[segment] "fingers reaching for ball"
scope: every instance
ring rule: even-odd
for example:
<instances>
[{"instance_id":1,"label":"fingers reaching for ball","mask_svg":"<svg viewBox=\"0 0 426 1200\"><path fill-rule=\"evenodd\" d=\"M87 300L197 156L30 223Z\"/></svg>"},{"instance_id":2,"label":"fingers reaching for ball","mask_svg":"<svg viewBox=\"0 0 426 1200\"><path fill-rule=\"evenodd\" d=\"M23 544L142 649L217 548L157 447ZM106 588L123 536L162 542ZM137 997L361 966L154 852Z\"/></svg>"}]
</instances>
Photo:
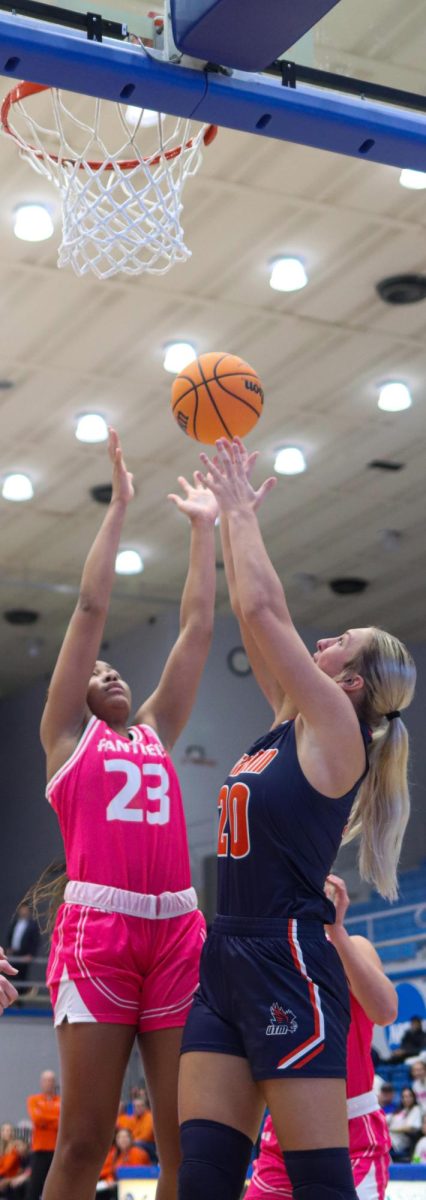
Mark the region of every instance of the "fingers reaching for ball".
<instances>
[{"instance_id":1,"label":"fingers reaching for ball","mask_svg":"<svg viewBox=\"0 0 426 1200\"><path fill-rule=\"evenodd\" d=\"M227 513L236 510L250 509L255 510L260 506L265 496L275 485L277 481L275 476L267 478L257 491L251 485L249 477L257 457L257 452L249 456L240 438L236 438L231 442L221 438L216 441L217 455L212 459L203 451L200 456L206 474L199 473L199 478L214 494L222 512Z\"/></svg>"},{"instance_id":2,"label":"fingers reaching for ball","mask_svg":"<svg viewBox=\"0 0 426 1200\"><path fill-rule=\"evenodd\" d=\"M214 524L218 514L218 502L209 485L203 480L199 471L195 471L193 485L183 476L178 476L178 482L184 495L182 496L177 493L168 494L168 499L172 501L180 511L194 523L205 523Z\"/></svg>"}]
</instances>

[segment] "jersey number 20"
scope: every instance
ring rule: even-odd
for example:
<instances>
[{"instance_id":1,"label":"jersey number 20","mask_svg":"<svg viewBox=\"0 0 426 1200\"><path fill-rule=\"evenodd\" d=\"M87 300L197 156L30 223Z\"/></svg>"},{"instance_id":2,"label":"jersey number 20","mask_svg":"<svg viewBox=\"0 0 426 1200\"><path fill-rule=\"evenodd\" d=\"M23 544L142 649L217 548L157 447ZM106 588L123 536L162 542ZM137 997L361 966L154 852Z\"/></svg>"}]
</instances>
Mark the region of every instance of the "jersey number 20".
<instances>
[{"instance_id":1,"label":"jersey number 20","mask_svg":"<svg viewBox=\"0 0 426 1200\"><path fill-rule=\"evenodd\" d=\"M235 782L230 788L225 784L219 793L218 804L220 815L218 837L218 856L227 856L229 851L232 858L242 858L250 854L250 840L248 822L248 809L250 797L250 791L247 785L241 782ZM228 823L229 834L225 828Z\"/></svg>"},{"instance_id":2,"label":"jersey number 20","mask_svg":"<svg viewBox=\"0 0 426 1200\"><path fill-rule=\"evenodd\" d=\"M105 771L110 772L119 772L126 775L126 781L107 806L106 816L108 821L142 822L145 816L148 824L163 825L169 822L170 811L169 778L167 771L162 764L145 763L140 767L126 759L106 759L104 763ZM147 804L145 815L141 807L130 808L131 801L139 794L143 781L145 786L142 796L146 795ZM151 778L151 785L147 782Z\"/></svg>"}]
</instances>

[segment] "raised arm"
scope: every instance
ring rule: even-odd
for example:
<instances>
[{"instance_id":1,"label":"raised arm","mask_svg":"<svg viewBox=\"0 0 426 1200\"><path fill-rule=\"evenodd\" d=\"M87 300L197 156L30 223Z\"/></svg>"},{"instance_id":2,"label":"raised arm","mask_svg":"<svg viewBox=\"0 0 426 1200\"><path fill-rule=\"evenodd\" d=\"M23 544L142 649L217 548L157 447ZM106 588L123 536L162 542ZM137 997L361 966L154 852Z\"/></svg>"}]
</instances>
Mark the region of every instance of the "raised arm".
<instances>
[{"instance_id":1,"label":"raised arm","mask_svg":"<svg viewBox=\"0 0 426 1200\"><path fill-rule=\"evenodd\" d=\"M275 720L284 719L282 715L285 697L282 687L274 674L270 671L243 615L235 575L235 570L230 541L228 517L227 513L222 513L220 521L220 530L223 558L231 606L233 612L238 622L242 641L257 683L273 711Z\"/></svg>"},{"instance_id":2,"label":"raised arm","mask_svg":"<svg viewBox=\"0 0 426 1200\"><path fill-rule=\"evenodd\" d=\"M214 528L218 507L212 492L197 481L193 486L182 476L179 481L185 497L173 493L169 497L189 520L191 525L189 564L180 607L180 633L169 655L157 688L141 706L135 718L138 723L147 723L157 730L167 750L171 749L184 727L190 715L210 647L213 628L215 592L215 539Z\"/></svg>"},{"instance_id":3,"label":"raised arm","mask_svg":"<svg viewBox=\"0 0 426 1200\"><path fill-rule=\"evenodd\" d=\"M133 495L132 477L127 471L116 431L110 429L108 448L113 467L112 476L112 496L105 518L88 554L83 570L77 604L69 624L50 683L48 697L41 723L41 740L48 757L48 773L55 769L71 752L87 717L86 696L89 682L97 657L107 616L114 575L116 557L127 506Z\"/></svg>"},{"instance_id":4,"label":"raised arm","mask_svg":"<svg viewBox=\"0 0 426 1200\"><path fill-rule=\"evenodd\" d=\"M395 988L385 974L379 957L370 941L359 935L350 936L343 924L349 903L349 899L345 883L340 877L331 874L327 880L326 889L336 908L336 923L327 928L327 935L335 947L342 962L350 989L370 1019L379 1025L384 1026L396 1021L398 1010L398 1000Z\"/></svg>"},{"instance_id":5,"label":"raised arm","mask_svg":"<svg viewBox=\"0 0 426 1200\"><path fill-rule=\"evenodd\" d=\"M314 784L329 795L340 795L349 789L365 767L365 755L357 717L353 706L345 692L359 686L359 677L345 685L345 691L331 678L317 667L293 624L281 583L268 556L259 527L256 510L275 481L268 478L257 492L252 488L244 469L239 443L217 442L218 454L217 464L202 454L201 458L207 469L207 479L217 498L221 512L227 515L230 540L238 598L243 616L269 670L273 674L301 717L304 729L309 732L313 762L319 751L328 770L320 783ZM336 736L339 740L340 754L335 754Z\"/></svg>"}]
</instances>

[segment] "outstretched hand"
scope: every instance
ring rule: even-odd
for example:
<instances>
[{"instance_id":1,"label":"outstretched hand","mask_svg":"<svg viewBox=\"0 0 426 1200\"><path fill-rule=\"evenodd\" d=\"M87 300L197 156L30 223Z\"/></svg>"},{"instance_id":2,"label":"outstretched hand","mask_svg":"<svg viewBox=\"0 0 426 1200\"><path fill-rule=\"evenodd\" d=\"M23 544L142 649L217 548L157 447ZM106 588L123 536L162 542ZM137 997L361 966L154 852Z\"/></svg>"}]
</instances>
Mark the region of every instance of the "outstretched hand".
<instances>
[{"instance_id":1,"label":"outstretched hand","mask_svg":"<svg viewBox=\"0 0 426 1200\"><path fill-rule=\"evenodd\" d=\"M212 490L216 498L221 512L228 513L234 510L256 510L261 504L265 496L276 485L276 476L267 478L259 489L255 490L250 483L250 476L259 452L249 454L240 439L235 437L232 442L220 438L216 443L217 453L212 460L203 452L200 456L206 471L206 476L197 471L194 476Z\"/></svg>"},{"instance_id":2,"label":"outstretched hand","mask_svg":"<svg viewBox=\"0 0 426 1200\"><path fill-rule=\"evenodd\" d=\"M169 494L168 499L173 501L178 509L192 521L203 521L213 524L218 514L218 503L212 491L201 478L198 472L194 472L194 486L182 475L177 478L184 495L183 497L178 494Z\"/></svg>"},{"instance_id":3,"label":"outstretched hand","mask_svg":"<svg viewBox=\"0 0 426 1200\"><path fill-rule=\"evenodd\" d=\"M117 432L109 426L108 451L113 467L112 476L112 494L111 501L118 500L127 505L134 496L133 475L127 470Z\"/></svg>"}]
</instances>

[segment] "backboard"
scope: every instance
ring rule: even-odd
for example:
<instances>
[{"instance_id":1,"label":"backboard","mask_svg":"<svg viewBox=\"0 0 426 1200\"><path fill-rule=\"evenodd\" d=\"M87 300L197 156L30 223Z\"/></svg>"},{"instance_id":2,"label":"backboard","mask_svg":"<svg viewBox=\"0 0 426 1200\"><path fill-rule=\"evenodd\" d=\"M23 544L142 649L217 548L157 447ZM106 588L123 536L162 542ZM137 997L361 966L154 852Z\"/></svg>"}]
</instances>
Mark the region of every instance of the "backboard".
<instances>
[{"instance_id":1,"label":"backboard","mask_svg":"<svg viewBox=\"0 0 426 1200\"><path fill-rule=\"evenodd\" d=\"M111 37L108 25L99 33L58 22L54 4L33 5L25 0L22 4L0 6L0 71L9 79L25 78L75 91L112 99L274 138L291 141L395 166L426 170L426 103L424 92L426 37L423 1L405 0L403 8L398 0L347 0L315 6L306 0L306 9L329 9L299 43L282 51L282 25L277 31L274 71L247 71L207 59L194 60L177 49L170 25L166 42L158 35L162 13L155 24L146 0L126 0L122 7L116 0L96 0L91 9L116 24ZM198 0L174 0L174 13L185 12L199 8ZM221 5L213 5L224 13L234 11L237 0L223 0ZM145 48L126 39L128 30L151 44ZM52 22L28 13L51 8ZM245 0L246 7L257 5L258 18L264 7L258 0ZM73 11L85 10L84 0L74 0ZM245 26L239 28L239 40L244 42ZM275 0L277 12L281 0Z\"/></svg>"}]
</instances>

